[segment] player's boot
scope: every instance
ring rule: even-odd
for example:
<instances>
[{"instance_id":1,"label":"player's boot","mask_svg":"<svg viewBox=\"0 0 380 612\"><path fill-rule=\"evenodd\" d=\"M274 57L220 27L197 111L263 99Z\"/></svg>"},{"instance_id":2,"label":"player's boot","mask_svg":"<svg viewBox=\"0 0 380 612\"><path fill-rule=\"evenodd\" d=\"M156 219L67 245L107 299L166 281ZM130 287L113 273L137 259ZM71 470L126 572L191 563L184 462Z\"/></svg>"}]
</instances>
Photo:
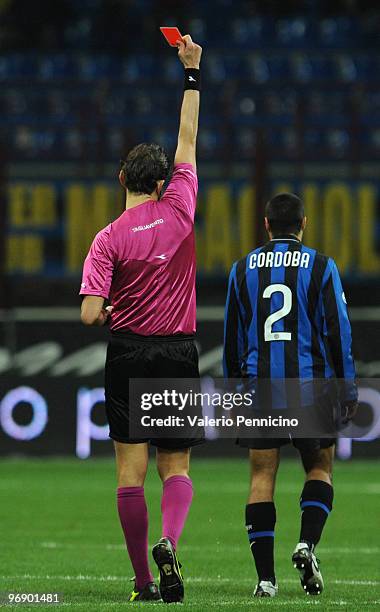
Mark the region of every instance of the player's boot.
<instances>
[{"instance_id":1,"label":"player's boot","mask_svg":"<svg viewBox=\"0 0 380 612\"><path fill-rule=\"evenodd\" d=\"M271 581L267 581L261 580L255 588L253 595L255 597L274 597L277 595L278 591L278 587L277 583L273 584Z\"/></svg>"},{"instance_id":2,"label":"player's boot","mask_svg":"<svg viewBox=\"0 0 380 612\"><path fill-rule=\"evenodd\" d=\"M293 567L298 570L301 584L306 594L311 595L318 595L323 591L324 585L323 579L319 567L319 562L312 551L306 543L300 541L297 545L292 556Z\"/></svg>"},{"instance_id":3,"label":"player's boot","mask_svg":"<svg viewBox=\"0 0 380 612\"><path fill-rule=\"evenodd\" d=\"M157 544L153 547L152 552L153 557L158 567L160 574L160 583L159 588L162 598L165 603L182 602L184 597L184 592L183 579L181 571L181 565L177 558L176 552L170 540L166 538L161 538Z\"/></svg>"},{"instance_id":4,"label":"player's boot","mask_svg":"<svg viewBox=\"0 0 380 612\"><path fill-rule=\"evenodd\" d=\"M161 601L161 598L159 590L157 586L154 582L150 582L145 585L143 589L138 590L136 584L136 580L134 587L128 599L129 602L138 601Z\"/></svg>"}]
</instances>

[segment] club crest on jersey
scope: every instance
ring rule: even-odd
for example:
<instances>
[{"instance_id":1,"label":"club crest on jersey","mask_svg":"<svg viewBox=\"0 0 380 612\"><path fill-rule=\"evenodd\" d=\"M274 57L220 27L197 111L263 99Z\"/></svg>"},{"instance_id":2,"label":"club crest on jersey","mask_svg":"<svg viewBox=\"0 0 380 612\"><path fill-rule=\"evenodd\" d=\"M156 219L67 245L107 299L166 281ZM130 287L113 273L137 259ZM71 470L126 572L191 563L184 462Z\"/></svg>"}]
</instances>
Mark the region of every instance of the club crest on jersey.
<instances>
[{"instance_id":1,"label":"club crest on jersey","mask_svg":"<svg viewBox=\"0 0 380 612\"><path fill-rule=\"evenodd\" d=\"M249 268L252 269L266 267L301 267L306 268L309 266L310 258L310 254L306 252L302 252L298 250L296 251L288 251L284 252L280 251L275 252L271 251L256 253L252 253L249 258Z\"/></svg>"}]
</instances>

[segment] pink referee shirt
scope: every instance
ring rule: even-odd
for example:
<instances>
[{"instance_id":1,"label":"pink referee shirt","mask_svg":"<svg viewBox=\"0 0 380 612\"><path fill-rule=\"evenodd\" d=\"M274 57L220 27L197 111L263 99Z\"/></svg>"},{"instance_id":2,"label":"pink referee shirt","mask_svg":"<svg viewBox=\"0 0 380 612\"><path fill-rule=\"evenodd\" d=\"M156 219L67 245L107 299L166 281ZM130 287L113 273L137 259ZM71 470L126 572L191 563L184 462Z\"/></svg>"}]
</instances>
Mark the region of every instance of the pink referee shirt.
<instances>
[{"instance_id":1,"label":"pink referee shirt","mask_svg":"<svg viewBox=\"0 0 380 612\"><path fill-rule=\"evenodd\" d=\"M196 329L196 303L195 280L196 267L194 229L194 218L198 185L197 176L191 164L177 164L163 198L159 201L149 200L125 212L96 235L85 261L80 295L100 296L109 300L113 308L110 324L111 331L127 331L146 336L151 335L193 334Z\"/></svg>"}]
</instances>

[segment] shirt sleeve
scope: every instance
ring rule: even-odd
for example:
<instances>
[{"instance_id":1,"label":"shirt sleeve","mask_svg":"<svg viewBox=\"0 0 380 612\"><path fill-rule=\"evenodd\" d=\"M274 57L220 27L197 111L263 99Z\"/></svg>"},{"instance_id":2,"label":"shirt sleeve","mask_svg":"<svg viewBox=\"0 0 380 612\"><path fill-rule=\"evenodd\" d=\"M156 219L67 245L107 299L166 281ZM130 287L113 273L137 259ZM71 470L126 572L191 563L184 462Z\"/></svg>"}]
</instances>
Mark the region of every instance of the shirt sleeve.
<instances>
[{"instance_id":1,"label":"shirt sleeve","mask_svg":"<svg viewBox=\"0 0 380 612\"><path fill-rule=\"evenodd\" d=\"M351 326L348 315L347 304L340 277L337 267L334 261L330 259L328 264L327 277L323 286L323 305L325 321L325 333L336 377L342 383L341 387L343 400L357 400L357 388L355 382L355 367L352 352L352 339Z\"/></svg>"},{"instance_id":2,"label":"shirt sleeve","mask_svg":"<svg viewBox=\"0 0 380 612\"><path fill-rule=\"evenodd\" d=\"M110 245L110 225L96 235L84 263L80 295L92 295L102 297L108 300L114 269L114 261Z\"/></svg>"},{"instance_id":3,"label":"shirt sleeve","mask_svg":"<svg viewBox=\"0 0 380 612\"><path fill-rule=\"evenodd\" d=\"M243 326L238 301L236 283L236 262L232 268L230 273L228 287L225 310L224 327L224 340L223 369L225 378L239 378L241 375L241 369L243 356L244 340Z\"/></svg>"},{"instance_id":4,"label":"shirt sleeve","mask_svg":"<svg viewBox=\"0 0 380 612\"><path fill-rule=\"evenodd\" d=\"M166 202L178 209L185 210L194 222L194 220L198 187L198 182L197 175L192 165L187 163L175 164L172 177L166 190L161 200L162 202Z\"/></svg>"}]
</instances>

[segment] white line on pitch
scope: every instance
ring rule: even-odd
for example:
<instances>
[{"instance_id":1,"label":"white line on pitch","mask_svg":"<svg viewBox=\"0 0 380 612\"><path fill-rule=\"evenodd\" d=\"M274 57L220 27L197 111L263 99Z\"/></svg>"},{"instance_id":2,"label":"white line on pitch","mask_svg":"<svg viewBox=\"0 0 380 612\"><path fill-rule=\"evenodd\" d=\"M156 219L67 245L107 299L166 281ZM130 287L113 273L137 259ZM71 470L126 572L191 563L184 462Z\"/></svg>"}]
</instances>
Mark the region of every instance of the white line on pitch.
<instances>
[{"instance_id":1,"label":"white line on pitch","mask_svg":"<svg viewBox=\"0 0 380 612\"><path fill-rule=\"evenodd\" d=\"M75 575L37 575L25 574L23 575L14 575L8 576L4 575L0 576L1 580L51 580L74 581L114 582L121 581L125 582L129 580L126 576L107 575L103 576ZM338 585L367 586L380 586L380 581L368 580L332 579L328 583ZM210 583L228 583L235 582L235 579L224 577L190 577L186 578L186 582L203 584ZM286 578L279 581L283 583L295 584L299 582L297 579L290 579ZM248 578L240 578L239 582L254 583L254 579Z\"/></svg>"},{"instance_id":2,"label":"white line on pitch","mask_svg":"<svg viewBox=\"0 0 380 612\"><path fill-rule=\"evenodd\" d=\"M100 549L113 551L114 550L126 550L126 546L123 544L71 544L52 541L46 541L39 544L40 548L51 549L55 549L59 548L66 549ZM380 547L334 547L322 546L318 548L318 552L322 554L363 554L365 555L380 554ZM181 551L191 551L214 550L218 547L217 542L214 546L185 544L181 546ZM229 546L229 550L232 550L236 552L244 550L244 545L236 545L234 546Z\"/></svg>"}]
</instances>

